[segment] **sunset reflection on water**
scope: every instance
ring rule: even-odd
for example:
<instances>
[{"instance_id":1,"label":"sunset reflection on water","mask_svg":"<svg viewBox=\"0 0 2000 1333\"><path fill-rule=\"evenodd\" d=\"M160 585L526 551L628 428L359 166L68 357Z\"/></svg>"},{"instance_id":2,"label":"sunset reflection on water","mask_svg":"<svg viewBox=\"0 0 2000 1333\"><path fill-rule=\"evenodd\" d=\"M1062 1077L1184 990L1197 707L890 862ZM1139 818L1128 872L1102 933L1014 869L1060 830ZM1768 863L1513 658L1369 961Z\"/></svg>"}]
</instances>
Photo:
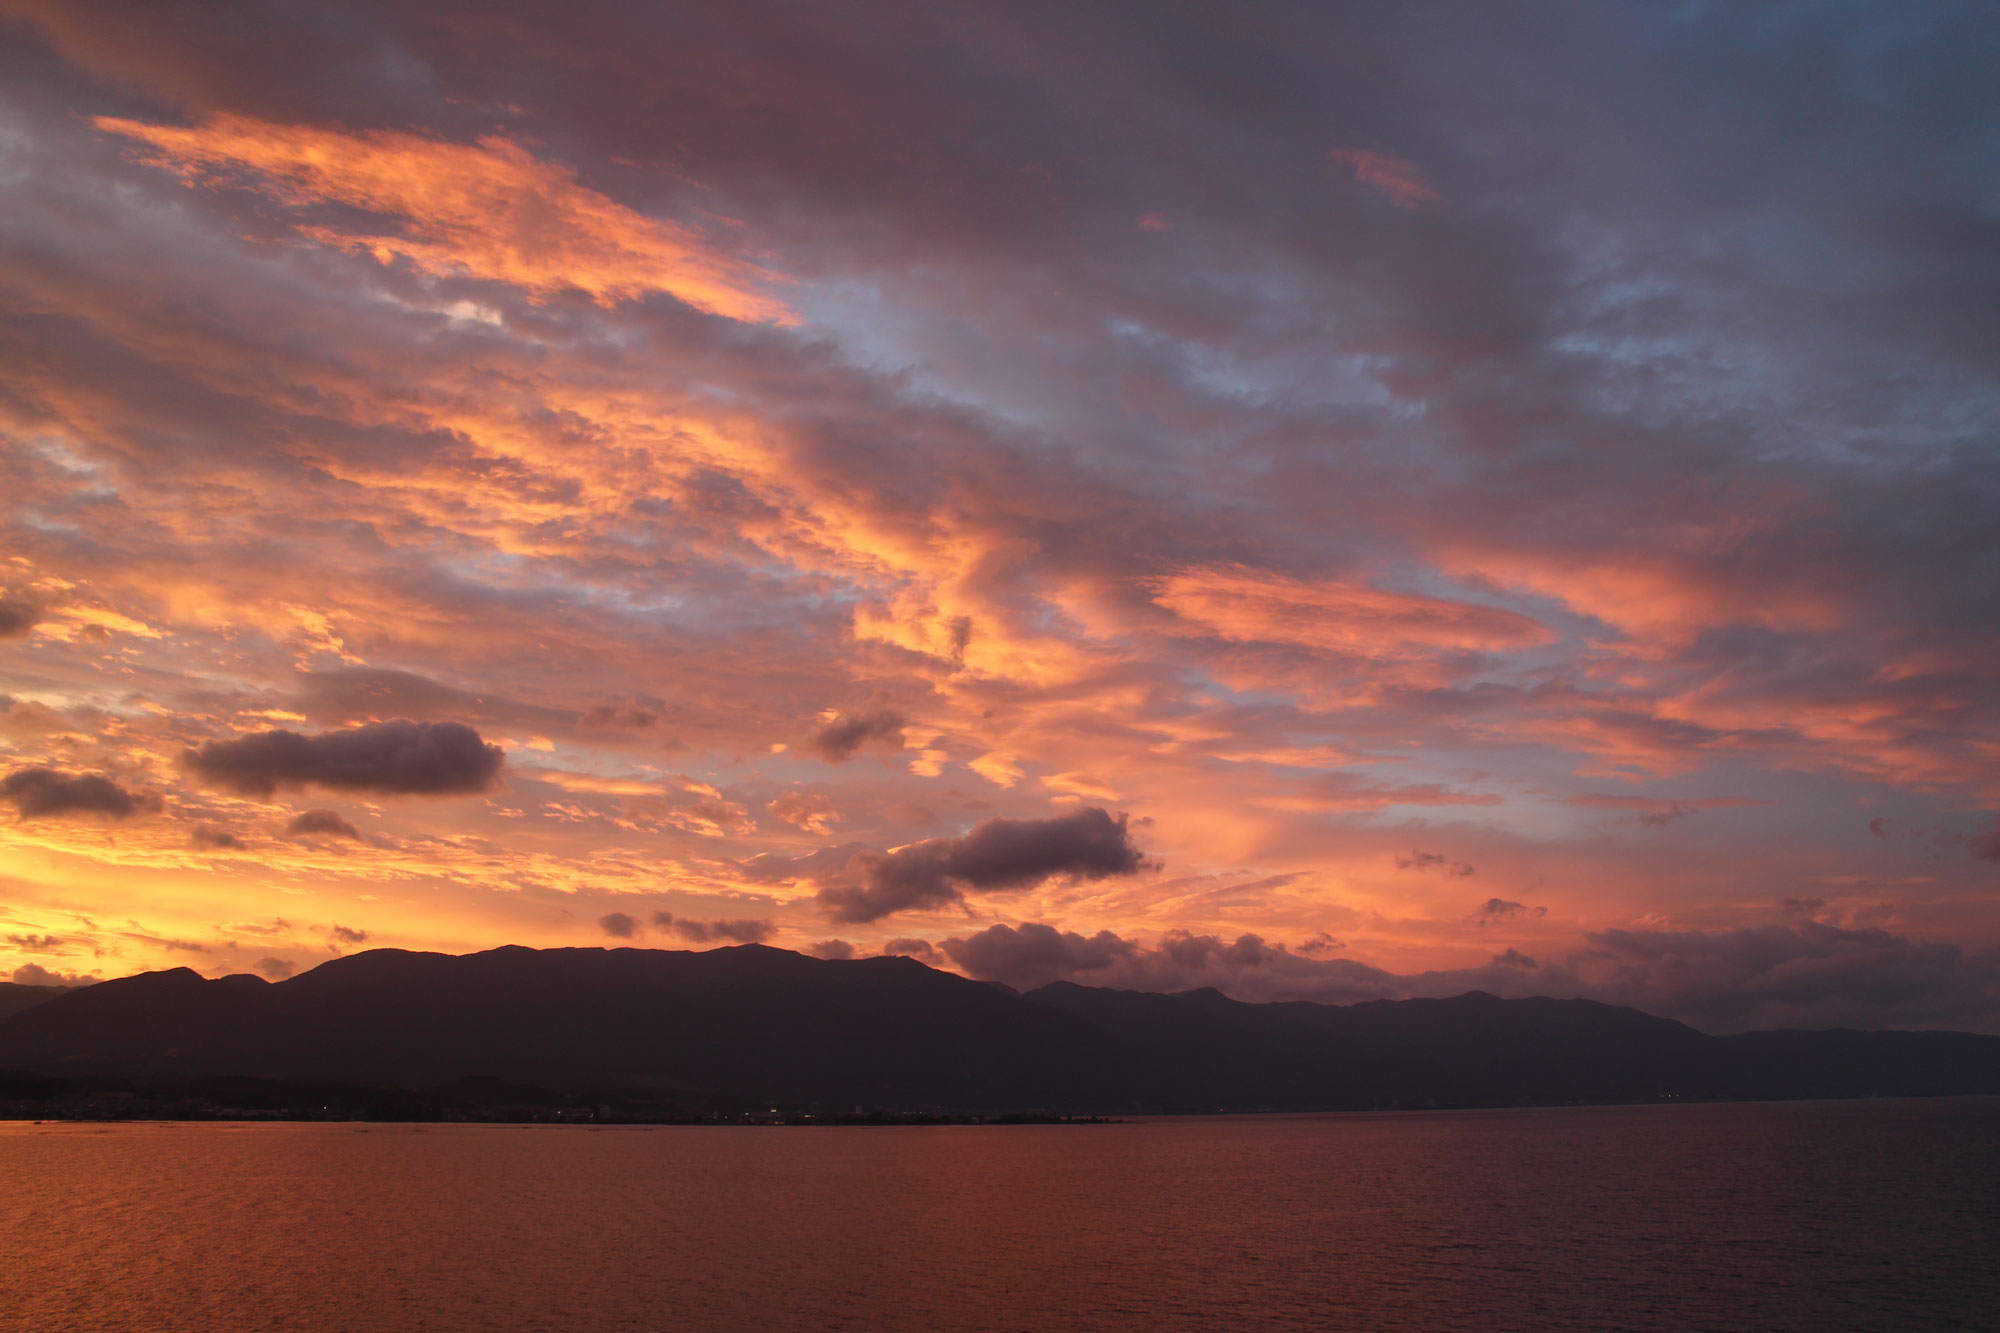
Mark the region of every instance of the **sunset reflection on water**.
<instances>
[{"instance_id":1,"label":"sunset reflection on water","mask_svg":"<svg viewBox=\"0 0 2000 1333\"><path fill-rule=\"evenodd\" d=\"M1972 1328L2000 1299L1990 1200L2000 1195L2000 1100L1954 1100L1194 1119L1077 1127L827 1129L135 1124L0 1127L6 1327L116 1330L786 1328L918 1329L1315 1328L1459 1330Z\"/></svg>"}]
</instances>

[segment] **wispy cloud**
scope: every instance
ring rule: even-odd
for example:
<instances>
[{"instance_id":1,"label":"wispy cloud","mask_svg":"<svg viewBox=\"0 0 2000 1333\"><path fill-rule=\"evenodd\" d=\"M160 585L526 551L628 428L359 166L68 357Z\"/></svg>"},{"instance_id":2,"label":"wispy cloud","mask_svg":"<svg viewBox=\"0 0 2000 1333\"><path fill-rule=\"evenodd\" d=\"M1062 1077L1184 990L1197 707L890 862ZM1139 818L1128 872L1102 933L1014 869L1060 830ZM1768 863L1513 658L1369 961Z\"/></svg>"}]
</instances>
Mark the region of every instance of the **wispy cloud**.
<instances>
[{"instance_id":1,"label":"wispy cloud","mask_svg":"<svg viewBox=\"0 0 2000 1333\"><path fill-rule=\"evenodd\" d=\"M467 145L396 131L345 132L322 126L276 124L239 115L219 115L187 127L100 116L93 121L100 130L148 145L142 160L175 170L194 184L249 186L308 215L313 204L360 210L337 223L295 219L300 237L388 262L401 259L437 276L465 275L520 287L541 299L574 288L605 304L663 291L698 309L742 320L792 322L797 318L765 291L776 277L720 252L687 226L649 218L580 183L572 170L536 157L519 144L496 134Z\"/></svg>"}]
</instances>

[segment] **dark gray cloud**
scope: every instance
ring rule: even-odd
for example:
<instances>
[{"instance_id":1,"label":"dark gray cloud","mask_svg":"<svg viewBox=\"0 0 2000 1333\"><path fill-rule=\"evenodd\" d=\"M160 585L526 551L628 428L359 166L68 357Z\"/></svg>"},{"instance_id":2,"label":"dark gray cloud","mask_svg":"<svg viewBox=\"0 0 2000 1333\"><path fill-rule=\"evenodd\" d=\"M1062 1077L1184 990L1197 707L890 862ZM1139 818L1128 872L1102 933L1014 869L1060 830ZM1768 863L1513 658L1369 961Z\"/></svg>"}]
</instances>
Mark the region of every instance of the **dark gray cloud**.
<instances>
[{"instance_id":1,"label":"dark gray cloud","mask_svg":"<svg viewBox=\"0 0 2000 1333\"><path fill-rule=\"evenodd\" d=\"M39 609L31 604L16 599L0 598L0 639L12 638L25 636L40 619Z\"/></svg>"},{"instance_id":2,"label":"dark gray cloud","mask_svg":"<svg viewBox=\"0 0 2000 1333\"><path fill-rule=\"evenodd\" d=\"M228 741L211 741L182 754L182 764L202 780L239 794L268 797L280 789L315 785L335 789L397 794L451 794L483 792L494 787L505 756L500 746L484 743L473 728L456 722L422 723L401 719L310 735L275 729Z\"/></svg>"},{"instance_id":3,"label":"dark gray cloud","mask_svg":"<svg viewBox=\"0 0 2000 1333\"><path fill-rule=\"evenodd\" d=\"M44 767L17 769L0 782L0 798L13 804L22 819L83 815L122 820L151 807L152 802L132 793L107 776L97 774L75 775Z\"/></svg>"},{"instance_id":4,"label":"dark gray cloud","mask_svg":"<svg viewBox=\"0 0 2000 1333\"><path fill-rule=\"evenodd\" d=\"M1089 807L1064 816L1038 820L991 819L961 837L924 840L887 853L859 853L850 865L860 884L822 888L817 898L835 922L868 923L902 910L939 907L961 900L964 888L988 892L1025 887L1059 875L1091 880L1136 873L1149 863L1129 839L1125 815L1114 818L1101 808Z\"/></svg>"},{"instance_id":5,"label":"dark gray cloud","mask_svg":"<svg viewBox=\"0 0 2000 1333\"><path fill-rule=\"evenodd\" d=\"M1418 850L1413 850L1408 856L1398 855L1395 859L1395 866L1400 870L1436 870L1448 877L1469 877L1476 873L1475 868L1469 863L1452 858L1442 853Z\"/></svg>"},{"instance_id":6,"label":"dark gray cloud","mask_svg":"<svg viewBox=\"0 0 2000 1333\"><path fill-rule=\"evenodd\" d=\"M899 937L885 942L882 947L883 956L897 956L914 958L927 964L936 964L943 956L939 949L927 940L911 937Z\"/></svg>"},{"instance_id":7,"label":"dark gray cloud","mask_svg":"<svg viewBox=\"0 0 2000 1333\"><path fill-rule=\"evenodd\" d=\"M624 939L633 939L638 933L638 923L631 915L620 912L610 912L598 918L598 924L604 933L615 938Z\"/></svg>"},{"instance_id":8,"label":"dark gray cloud","mask_svg":"<svg viewBox=\"0 0 2000 1333\"><path fill-rule=\"evenodd\" d=\"M1475 919L1482 924L1500 920L1537 919L1546 916L1547 908L1540 906L1531 906L1518 902L1493 897L1480 904L1473 914Z\"/></svg>"},{"instance_id":9,"label":"dark gray cloud","mask_svg":"<svg viewBox=\"0 0 2000 1333\"><path fill-rule=\"evenodd\" d=\"M905 720L898 712L886 709L864 714L839 717L815 730L804 744L808 751L832 763L844 762L865 745L874 743L891 750L902 749Z\"/></svg>"},{"instance_id":10,"label":"dark gray cloud","mask_svg":"<svg viewBox=\"0 0 2000 1333\"><path fill-rule=\"evenodd\" d=\"M849 960L855 956L854 946L848 941L836 938L815 942L809 945L806 952L816 958L831 960Z\"/></svg>"},{"instance_id":11,"label":"dark gray cloud","mask_svg":"<svg viewBox=\"0 0 2000 1333\"><path fill-rule=\"evenodd\" d=\"M366 929L351 928L336 924L328 929L327 933L330 939L337 944L347 946L359 945L366 942L370 937L370 933Z\"/></svg>"},{"instance_id":12,"label":"dark gray cloud","mask_svg":"<svg viewBox=\"0 0 2000 1333\"><path fill-rule=\"evenodd\" d=\"M719 919L705 920L680 917L665 911L656 911L651 918L655 926L692 943L723 941L735 943L761 943L776 933L776 923L763 919Z\"/></svg>"},{"instance_id":13,"label":"dark gray cloud","mask_svg":"<svg viewBox=\"0 0 2000 1333\"><path fill-rule=\"evenodd\" d=\"M197 850L216 851L242 850L247 846L240 837L228 831L208 826L198 826L190 832L190 845Z\"/></svg>"},{"instance_id":14,"label":"dark gray cloud","mask_svg":"<svg viewBox=\"0 0 2000 1333\"><path fill-rule=\"evenodd\" d=\"M10 934L4 937L7 943L24 952L60 954L64 952L65 941L60 937L50 934L32 935Z\"/></svg>"},{"instance_id":15,"label":"dark gray cloud","mask_svg":"<svg viewBox=\"0 0 2000 1333\"><path fill-rule=\"evenodd\" d=\"M290 977L296 969L291 962L275 957L265 957L252 964L253 971L272 981L278 981Z\"/></svg>"},{"instance_id":16,"label":"dark gray cloud","mask_svg":"<svg viewBox=\"0 0 2000 1333\"><path fill-rule=\"evenodd\" d=\"M297 837L330 836L363 842L363 836L355 826L336 811L321 808L306 810L297 815L286 825L285 832L288 836Z\"/></svg>"},{"instance_id":17,"label":"dark gray cloud","mask_svg":"<svg viewBox=\"0 0 2000 1333\"><path fill-rule=\"evenodd\" d=\"M946 939L939 947L945 956L970 975L981 979L998 981L1018 989L1028 989L1102 969L1135 953L1135 946L1107 930L1088 937L1036 922L1014 927L999 923L970 937Z\"/></svg>"}]
</instances>

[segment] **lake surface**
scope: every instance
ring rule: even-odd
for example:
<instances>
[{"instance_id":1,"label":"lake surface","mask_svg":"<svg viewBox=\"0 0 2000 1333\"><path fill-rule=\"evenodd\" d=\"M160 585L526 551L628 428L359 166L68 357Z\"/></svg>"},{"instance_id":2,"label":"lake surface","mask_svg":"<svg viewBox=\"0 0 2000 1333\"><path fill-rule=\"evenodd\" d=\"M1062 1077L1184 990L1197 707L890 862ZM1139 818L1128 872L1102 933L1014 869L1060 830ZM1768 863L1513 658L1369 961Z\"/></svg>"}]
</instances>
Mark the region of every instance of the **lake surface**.
<instances>
[{"instance_id":1,"label":"lake surface","mask_svg":"<svg viewBox=\"0 0 2000 1333\"><path fill-rule=\"evenodd\" d=\"M792 1128L146 1124L0 1125L0 1329L122 1330L1072 1329L1681 1330L1991 1329L2000 1326L2000 1098L1183 1119L1096 1126Z\"/></svg>"}]
</instances>

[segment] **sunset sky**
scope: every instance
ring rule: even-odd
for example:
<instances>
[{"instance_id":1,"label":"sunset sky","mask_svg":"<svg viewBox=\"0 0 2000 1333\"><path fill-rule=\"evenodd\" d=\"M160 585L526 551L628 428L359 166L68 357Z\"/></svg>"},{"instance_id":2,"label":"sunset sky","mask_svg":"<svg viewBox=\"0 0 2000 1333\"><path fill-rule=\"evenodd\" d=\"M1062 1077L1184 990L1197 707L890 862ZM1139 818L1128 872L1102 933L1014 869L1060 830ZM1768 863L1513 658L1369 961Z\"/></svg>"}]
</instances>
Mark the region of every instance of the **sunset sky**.
<instances>
[{"instance_id":1,"label":"sunset sky","mask_svg":"<svg viewBox=\"0 0 2000 1333\"><path fill-rule=\"evenodd\" d=\"M979 977L1330 1000L1486 991L1615 999L1719 1031L1789 1025L2000 1027L2000 10L1943 3L895 3L0 2L0 978L111 977L168 966L282 977L355 949L766 943L834 956L905 953Z\"/></svg>"}]
</instances>

